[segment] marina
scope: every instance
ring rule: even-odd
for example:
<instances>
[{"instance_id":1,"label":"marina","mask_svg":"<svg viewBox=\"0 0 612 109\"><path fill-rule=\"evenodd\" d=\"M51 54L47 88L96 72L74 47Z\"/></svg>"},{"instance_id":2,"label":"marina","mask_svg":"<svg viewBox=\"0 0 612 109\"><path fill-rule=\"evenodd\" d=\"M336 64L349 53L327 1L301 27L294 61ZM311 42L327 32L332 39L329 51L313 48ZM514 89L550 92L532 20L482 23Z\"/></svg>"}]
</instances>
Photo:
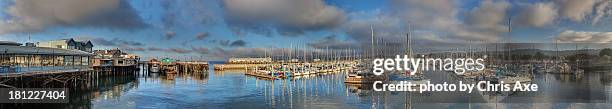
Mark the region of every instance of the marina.
<instances>
[{"instance_id":1,"label":"marina","mask_svg":"<svg viewBox=\"0 0 612 109\"><path fill-rule=\"evenodd\" d=\"M194 61L169 58L157 58L142 60L139 56L123 52L118 49L85 51L81 50L22 46L6 44L1 46L7 48L2 56L4 64L1 85L10 88L69 88L82 98L76 99L70 103L83 102L90 104L85 106L99 106L105 103L129 105L143 108L149 105L137 105L106 101L110 98L101 98L95 94L126 92L133 90L139 93L167 97L145 87L154 87L169 91L206 90L218 91L247 96L258 96L250 103L263 104L258 106L262 108L310 108L308 99L323 99L338 100L334 98L320 98L316 96L334 96L356 104L341 106L358 108L367 106L372 107L410 108L419 107L418 103L454 103L458 106L477 106L490 107L494 104L519 103L527 103L544 99L541 103L550 103L556 100L586 100L590 102L605 102L611 97L594 95L609 95L610 71L604 68L591 69L595 66L607 65L611 61L602 61L597 58L571 58L583 52L577 49L562 56L541 57L536 59L518 59L513 57L524 55L538 55L538 53L522 53L512 50L512 44L486 43L469 44L466 50L426 51L415 52L407 45L405 50L382 51L385 53L403 54L407 57L416 57L438 59L446 58L459 59L482 57L486 67L476 71L467 70L467 68L476 66L455 61L449 62L458 65L449 70L430 70L423 67L419 69L389 70L381 75L374 75L374 59L388 57L381 53L367 52L359 53L355 50L326 50L316 53L306 50L297 50L278 56L274 54L261 58L231 58L226 61ZM375 91L377 84L399 84L407 82L418 84L432 83L437 84L444 83L455 84L461 82L471 84L476 84L483 81L487 81L486 85L503 83L508 84L510 89L514 89L515 83L540 85L539 91L476 91L472 93L453 91L448 92L422 91L403 92ZM202 95L192 99L203 99L213 96L207 91L194 93L185 91L185 94ZM566 81L577 82L571 87L561 87L553 85L566 84L558 81ZM108 78L120 78L121 82L99 83L100 81L107 82ZM109 89L107 88L127 85L126 89ZM372 43L371 51L382 45L377 43ZM559 97L546 93L551 91L565 96ZM583 95L574 91L588 91L591 95ZM237 103L232 101L224 101L241 105L236 106L247 106L252 104ZM2 107L25 106L19 103ZM117 100L129 95L115 95ZM227 95L219 95L220 99L229 99ZM599 83L585 78L598 78ZM579 84L589 84L588 87L575 86ZM488 49L500 46L505 49ZM466 73L456 73L459 68ZM139 87L149 91L139 92ZM28 49L38 52L23 52ZM554 92L554 88L564 91ZM325 107L334 105L316 105ZM92 97L92 90L97 90ZM425 62L419 65L430 65ZM34 59L40 59L40 61L30 61ZM577 64L587 62L593 64ZM431 66L438 66L432 62ZM213 106L227 107L211 104ZM180 96L172 94L168 96ZM166 104L161 106L175 105ZM406 39L410 39L408 34Z\"/></svg>"},{"instance_id":2,"label":"marina","mask_svg":"<svg viewBox=\"0 0 612 109\"><path fill-rule=\"evenodd\" d=\"M233 70L217 71L213 70L204 74L192 73L169 75L168 74L154 73L132 77L108 77L98 80L101 84L96 86L98 90L82 90L74 91L69 105L52 104L43 106L62 108L70 107L107 108L166 108L170 107L179 108L433 108L446 108L450 107L461 108L503 108L530 107L534 108L565 107L603 108L608 106L611 84L605 80L611 80L612 75L605 73L590 72L580 76L544 73L536 76L533 82L540 84L542 91L516 94L496 102L483 102L481 95L470 95L459 93L428 93L380 92L374 91L367 85L344 84L345 74L340 73L329 75L323 75L304 77L297 79L290 79L268 80L246 75L244 70ZM448 73L440 72L425 72L425 76L435 83L440 82L448 82L453 83L462 79ZM572 103L565 101L574 99L592 99L588 106L581 103ZM571 87L566 86L575 86L575 84L589 84L589 86ZM241 96L245 99L234 99ZM29 104L24 106L37 107ZM144 74L144 70L139 73ZM606 90L597 90L601 88Z\"/></svg>"}]
</instances>

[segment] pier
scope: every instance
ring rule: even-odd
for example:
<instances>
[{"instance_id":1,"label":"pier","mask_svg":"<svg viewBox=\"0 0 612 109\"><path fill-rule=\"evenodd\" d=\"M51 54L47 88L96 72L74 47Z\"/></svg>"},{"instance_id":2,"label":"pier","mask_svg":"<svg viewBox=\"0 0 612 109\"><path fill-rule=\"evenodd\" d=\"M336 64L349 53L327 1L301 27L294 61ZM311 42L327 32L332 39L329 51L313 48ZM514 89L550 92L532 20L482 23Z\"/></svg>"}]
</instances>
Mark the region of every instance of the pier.
<instances>
[{"instance_id":1,"label":"pier","mask_svg":"<svg viewBox=\"0 0 612 109\"><path fill-rule=\"evenodd\" d=\"M167 58L164 59L163 58L161 62L156 59L152 59L148 61L138 62L139 66L143 66L141 68L143 69L145 73L162 73L166 74L185 73L189 72L192 73L204 73L208 71L209 69L209 63L206 61L177 61Z\"/></svg>"},{"instance_id":2,"label":"pier","mask_svg":"<svg viewBox=\"0 0 612 109\"><path fill-rule=\"evenodd\" d=\"M136 76L137 74L136 64L122 64L123 66L119 66L112 64L106 64L94 63L94 60L104 60L92 53L80 50L40 47L36 47L13 45L4 45L0 44L0 73L0 87L17 88L89 88L95 84L92 80L93 80L106 76Z\"/></svg>"}]
</instances>

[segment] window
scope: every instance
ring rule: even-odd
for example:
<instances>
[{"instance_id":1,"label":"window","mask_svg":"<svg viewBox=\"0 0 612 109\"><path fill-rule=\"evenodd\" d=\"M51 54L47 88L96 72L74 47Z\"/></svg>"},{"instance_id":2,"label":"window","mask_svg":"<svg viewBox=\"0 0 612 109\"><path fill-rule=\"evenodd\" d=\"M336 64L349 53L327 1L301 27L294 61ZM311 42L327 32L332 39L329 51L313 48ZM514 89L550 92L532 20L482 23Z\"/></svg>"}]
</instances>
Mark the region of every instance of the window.
<instances>
[{"instance_id":1,"label":"window","mask_svg":"<svg viewBox=\"0 0 612 109\"><path fill-rule=\"evenodd\" d=\"M85 56L81 57L81 62L82 64L80 65L89 65L89 57Z\"/></svg>"},{"instance_id":2,"label":"window","mask_svg":"<svg viewBox=\"0 0 612 109\"><path fill-rule=\"evenodd\" d=\"M64 64L64 56L55 56L55 66L63 66Z\"/></svg>"},{"instance_id":3,"label":"window","mask_svg":"<svg viewBox=\"0 0 612 109\"><path fill-rule=\"evenodd\" d=\"M72 66L73 64L73 57L71 56L65 56L64 59L65 66Z\"/></svg>"}]
</instances>

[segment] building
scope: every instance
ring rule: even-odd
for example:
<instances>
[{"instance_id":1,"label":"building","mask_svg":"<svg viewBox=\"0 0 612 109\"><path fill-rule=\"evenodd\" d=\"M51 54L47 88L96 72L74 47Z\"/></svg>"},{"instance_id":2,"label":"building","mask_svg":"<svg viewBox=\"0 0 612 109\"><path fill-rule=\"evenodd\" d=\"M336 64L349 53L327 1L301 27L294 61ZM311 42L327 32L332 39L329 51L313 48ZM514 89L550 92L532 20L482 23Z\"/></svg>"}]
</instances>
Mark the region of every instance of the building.
<instances>
[{"instance_id":1,"label":"building","mask_svg":"<svg viewBox=\"0 0 612 109\"><path fill-rule=\"evenodd\" d=\"M58 48L64 49L79 50L91 53L92 52L93 44L92 45L91 41L75 41L75 40L71 38L69 39L64 39L56 40L41 42L37 42L36 45L38 47Z\"/></svg>"},{"instance_id":2,"label":"building","mask_svg":"<svg viewBox=\"0 0 612 109\"><path fill-rule=\"evenodd\" d=\"M32 47L36 47L35 43L25 43L25 46Z\"/></svg>"},{"instance_id":3,"label":"building","mask_svg":"<svg viewBox=\"0 0 612 109\"><path fill-rule=\"evenodd\" d=\"M255 64L264 63L268 63L272 62L272 59L270 58L229 58L228 62L230 63L245 64Z\"/></svg>"},{"instance_id":4,"label":"building","mask_svg":"<svg viewBox=\"0 0 612 109\"><path fill-rule=\"evenodd\" d=\"M9 43L5 42L0 42L0 74L5 73L22 73L45 72L64 71L68 70L72 71L76 70L79 71L83 71L91 69L91 61L90 61L94 54L78 50L76 50L53 48L41 47L19 46L22 44L11 42L13 43Z\"/></svg>"},{"instance_id":5,"label":"building","mask_svg":"<svg viewBox=\"0 0 612 109\"><path fill-rule=\"evenodd\" d=\"M95 55L93 65L95 67L112 67L110 66L121 67L134 66L138 65L138 61L140 60L139 56L132 54L125 53L118 49L112 49L110 50L95 50L94 53Z\"/></svg>"}]
</instances>

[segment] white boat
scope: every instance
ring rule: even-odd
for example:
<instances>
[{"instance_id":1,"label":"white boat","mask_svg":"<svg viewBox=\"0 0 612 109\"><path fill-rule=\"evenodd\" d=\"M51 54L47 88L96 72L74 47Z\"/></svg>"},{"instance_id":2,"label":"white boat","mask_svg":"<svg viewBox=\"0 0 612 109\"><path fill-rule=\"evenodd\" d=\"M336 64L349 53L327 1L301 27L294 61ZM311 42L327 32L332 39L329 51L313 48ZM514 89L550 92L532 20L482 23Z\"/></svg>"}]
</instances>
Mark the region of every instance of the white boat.
<instances>
[{"instance_id":1,"label":"white boat","mask_svg":"<svg viewBox=\"0 0 612 109\"><path fill-rule=\"evenodd\" d=\"M150 72L159 72L160 70L160 68L158 64L152 64L151 69L150 67Z\"/></svg>"},{"instance_id":2,"label":"white boat","mask_svg":"<svg viewBox=\"0 0 612 109\"><path fill-rule=\"evenodd\" d=\"M402 81L409 82L412 84L428 84L426 83L430 81L430 79L427 79L420 75L418 75L413 76L402 76L394 78L390 78L390 83L394 84L398 84L402 82Z\"/></svg>"}]
</instances>

